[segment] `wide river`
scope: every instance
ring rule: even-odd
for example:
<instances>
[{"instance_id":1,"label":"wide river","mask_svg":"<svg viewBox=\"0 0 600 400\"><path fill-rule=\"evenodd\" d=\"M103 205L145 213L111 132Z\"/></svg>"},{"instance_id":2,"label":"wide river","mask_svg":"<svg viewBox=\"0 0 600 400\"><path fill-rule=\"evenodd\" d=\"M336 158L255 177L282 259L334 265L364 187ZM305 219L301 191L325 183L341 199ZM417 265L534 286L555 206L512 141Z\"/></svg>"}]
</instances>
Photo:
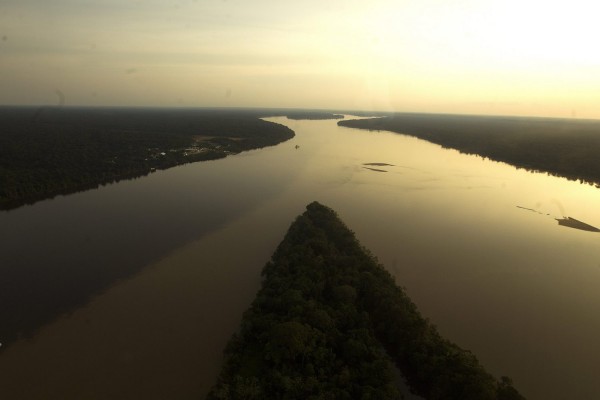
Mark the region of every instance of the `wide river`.
<instances>
[{"instance_id":1,"label":"wide river","mask_svg":"<svg viewBox=\"0 0 600 400\"><path fill-rule=\"evenodd\" d=\"M293 121L282 118L268 119L292 127L297 137L277 146L212 161L181 166L144 177L0 213L0 326L18 326L22 337L0 348L0 399L201 399L218 375L222 351L260 285L260 272L293 220L313 199L333 208L403 286L424 315L434 323L445 337L472 351L492 374L509 376L528 399L600 399L600 234L558 225L555 219L569 216L600 227L600 189L462 154L404 135L339 128L334 121ZM370 166L365 163L385 163L391 166Z\"/></svg>"}]
</instances>

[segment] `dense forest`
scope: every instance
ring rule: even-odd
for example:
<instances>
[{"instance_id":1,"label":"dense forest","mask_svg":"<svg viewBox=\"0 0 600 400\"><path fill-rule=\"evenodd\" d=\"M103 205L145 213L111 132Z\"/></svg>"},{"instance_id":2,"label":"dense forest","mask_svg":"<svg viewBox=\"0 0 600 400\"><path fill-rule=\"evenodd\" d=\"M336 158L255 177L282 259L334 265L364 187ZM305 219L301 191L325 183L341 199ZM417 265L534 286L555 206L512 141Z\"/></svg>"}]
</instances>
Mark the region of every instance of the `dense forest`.
<instances>
[{"instance_id":1,"label":"dense forest","mask_svg":"<svg viewBox=\"0 0 600 400\"><path fill-rule=\"evenodd\" d=\"M332 210L314 201L307 207L307 211L293 222L284 239L263 271L263 284L250 308L244 315L239 332L234 335L226 349L226 361L218 381L209 394L208 399L398 399L403 397L398 388L399 370L415 393L429 400L442 399L450 400L523 399L506 376L499 381L483 369L473 354L442 338L433 325L421 316L416 307L389 274L359 242Z\"/></svg>"},{"instance_id":2,"label":"dense forest","mask_svg":"<svg viewBox=\"0 0 600 400\"><path fill-rule=\"evenodd\" d=\"M345 117L340 114L335 114L326 112L306 111L294 111L286 113L286 118L294 120L314 120L337 119L341 119Z\"/></svg>"},{"instance_id":3,"label":"dense forest","mask_svg":"<svg viewBox=\"0 0 600 400\"><path fill-rule=\"evenodd\" d=\"M493 160L505 162L520 168L543 172L600 185L600 164L597 159L600 152L600 121L534 118L445 115L423 114L396 114L390 117L337 122L341 126L373 130L385 130L410 135L470 154L476 154Z\"/></svg>"},{"instance_id":4,"label":"dense forest","mask_svg":"<svg viewBox=\"0 0 600 400\"><path fill-rule=\"evenodd\" d=\"M71 193L128 178L143 176L153 171L191 162L216 159L246 150L274 145L293 137L294 133L287 127L259 119L260 111L253 110L131 109L105 108L1 107L0 115L0 209L8 209L58 195Z\"/></svg>"}]
</instances>

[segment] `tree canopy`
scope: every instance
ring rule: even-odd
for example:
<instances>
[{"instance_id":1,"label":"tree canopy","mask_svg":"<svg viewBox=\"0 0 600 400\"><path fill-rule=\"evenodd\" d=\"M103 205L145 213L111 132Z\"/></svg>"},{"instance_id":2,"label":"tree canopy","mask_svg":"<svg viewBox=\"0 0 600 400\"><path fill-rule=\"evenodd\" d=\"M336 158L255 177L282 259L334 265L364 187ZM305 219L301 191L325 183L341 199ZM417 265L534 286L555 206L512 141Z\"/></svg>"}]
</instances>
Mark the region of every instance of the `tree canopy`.
<instances>
[{"instance_id":1,"label":"tree canopy","mask_svg":"<svg viewBox=\"0 0 600 400\"><path fill-rule=\"evenodd\" d=\"M401 399L396 371L400 370L415 393L427 399L519 400L523 398L513 387L509 378L496 379L481 366L474 355L441 337L434 326L421 316L416 307L391 276L359 242L332 210L314 201L307 206L306 212L295 220L263 272L263 284L250 308L244 315L239 332L232 338L226 350L226 361L218 382L209 394L209 399Z\"/></svg>"},{"instance_id":2,"label":"tree canopy","mask_svg":"<svg viewBox=\"0 0 600 400\"><path fill-rule=\"evenodd\" d=\"M194 110L95 108L50 108L2 107L0 114L0 209L9 209L55 196L93 188L120 180L142 176L156 170L191 162L212 160L243 151L277 144L293 137L295 133L285 126L258 119L258 114L233 110Z\"/></svg>"}]
</instances>

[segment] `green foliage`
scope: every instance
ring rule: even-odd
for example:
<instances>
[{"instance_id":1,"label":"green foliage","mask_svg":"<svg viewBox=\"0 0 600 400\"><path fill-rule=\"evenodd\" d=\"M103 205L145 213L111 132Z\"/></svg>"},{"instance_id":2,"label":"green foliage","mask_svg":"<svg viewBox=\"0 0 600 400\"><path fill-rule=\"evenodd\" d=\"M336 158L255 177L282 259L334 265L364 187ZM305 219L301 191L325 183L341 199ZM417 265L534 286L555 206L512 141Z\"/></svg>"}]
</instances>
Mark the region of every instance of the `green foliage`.
<instances>
[{"instance_id":1,"label":"green foliage","mask_svg":"<svg viewBox=\"0 0 600 400\"><path fill-rule=\"evenodd\" d=\"M142 176L154 170L163 169L186 163L222 158L229 154L276 144L293 137L294 133L287 127L258 119L255 115L240 112L151 109L79 109L21 108L5 107L0 110L0 209L8 209L57 195L71 193L124 179ZM205 138L199 142L199 135Z\"/></svg>"},{"instance_id":2,"label":"green foliage","mask_svg":"<svg viewBox=\"0 0 600 400\"><path fill-rule=\"evenodd\" d=\"M263 270L263 285L251 307L244 315L239 334L235 335L226 349L226 363L218 382L209 394L208 399L234 399L253 398L270 399L378 399L401 398L393 377L392 360L401 371L414 391L428 399L489 399L518 400L522 398L507 378L497 381L480 366L475 356L442 338L434 327L420 315L415 306L392 278L357 241L352 233L331 209L314 202L307 206L307 211L292 224L283 240Z\"/></svg>"},{"instance_id":3,"label":"green foliage","mask_svg":"<svg viewBox=\"0 0 600 400\"><path fill-rule=\"evenodd\" d=\"M596 161L600 150L600 121L532 118L467 116L423 114L397 114L391 117L337 122L341 126L373 130L387 130L410 135L469 154L476 154L497 161L505 162L520 168L543 172L600 185L600 164Z\"/></svg>"}]
</instances>

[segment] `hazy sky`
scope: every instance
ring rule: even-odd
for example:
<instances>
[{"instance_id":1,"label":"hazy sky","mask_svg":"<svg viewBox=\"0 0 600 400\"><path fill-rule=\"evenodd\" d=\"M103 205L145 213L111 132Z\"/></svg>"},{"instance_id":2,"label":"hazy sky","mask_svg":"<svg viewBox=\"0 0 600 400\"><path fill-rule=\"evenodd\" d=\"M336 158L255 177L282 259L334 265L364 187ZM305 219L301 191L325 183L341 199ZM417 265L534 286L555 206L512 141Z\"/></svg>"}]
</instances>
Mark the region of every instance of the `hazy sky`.
<instances>
[{"instance_id":1,"label":"hazy sky","mask_svg":"<svg viewBox=\"0 0 600 400\"><path fill-rule=\"evenodd\" d=\"M529 115L600 118L600 24L598 20L600 5L597 1L463 0L358 0L278 0L1 0L0 5L0 104L57 104L63 100L67 105L209 106L293 107Z\"/></svg>"}]
</instances>

